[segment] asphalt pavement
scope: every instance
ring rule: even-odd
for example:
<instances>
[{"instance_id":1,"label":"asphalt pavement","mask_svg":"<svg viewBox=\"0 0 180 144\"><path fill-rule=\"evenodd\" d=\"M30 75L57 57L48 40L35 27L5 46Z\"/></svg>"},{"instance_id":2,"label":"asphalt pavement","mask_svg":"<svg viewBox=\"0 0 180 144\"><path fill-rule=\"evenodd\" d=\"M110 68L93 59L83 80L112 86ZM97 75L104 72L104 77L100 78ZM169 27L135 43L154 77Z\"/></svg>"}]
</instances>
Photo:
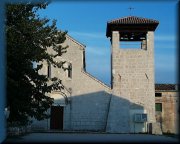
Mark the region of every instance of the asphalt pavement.
<instances>
[{"instance_id":1,"label":"asphalt pavement","mask_svg":"<svg viewBox=\"0 0 180 144\"><path fill-rule=\"evenodd\" d=\"M177 143L179 142L179 138L172 137L168 137L163 135L159 135L141 134L110 134L104 133L106 134L96 133L32 133L22 136L8 138L2 143Z\"/></svg>"}]
</instances>

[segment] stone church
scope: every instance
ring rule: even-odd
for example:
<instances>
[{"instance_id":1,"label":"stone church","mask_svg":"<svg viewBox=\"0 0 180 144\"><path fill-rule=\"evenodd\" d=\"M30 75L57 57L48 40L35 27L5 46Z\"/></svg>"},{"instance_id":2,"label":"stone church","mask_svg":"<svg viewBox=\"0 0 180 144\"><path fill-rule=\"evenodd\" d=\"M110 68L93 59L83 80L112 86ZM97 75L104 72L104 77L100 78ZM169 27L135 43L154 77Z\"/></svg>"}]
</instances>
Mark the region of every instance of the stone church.
<instances>
[{"instance_id":1,"label":"stone church","mask_svg":"<svg viewBox=\"0 0 180 144\"><path fill-rule=\"evenodd\" d=\"M54 104L48 111L51 115L51 117L42 121L34 121L31 128L38 130L50 130L75 131L96 131L114 133L133 133L146 132L150 131L155 123L155 90L154 83L155 85L154 76L154 32L159 23L158 21L150 19L132 16L129 16L113 20L107 22L106 37L110 38L111 48L111 87L108 86L94 77L86 71L85 54L85 46L68 35L66 35L66 40L64 44L69 46L66 53L61 56L63 57L56 58L57 61L66 60L64 66L68 68L68 70L59 69L47 64L45 61L43 67L39 74L45 74L49 77L53 77L55 76L61 79L65 87L65 91L55 91L48 95L54 99ZM121 44L131 43L128 49L121 48ZM137 41L139 44L139 48L134 49L132 44ZM48 52L53 53L52 49L49 48Z\"/></svg>"}]
</instances>

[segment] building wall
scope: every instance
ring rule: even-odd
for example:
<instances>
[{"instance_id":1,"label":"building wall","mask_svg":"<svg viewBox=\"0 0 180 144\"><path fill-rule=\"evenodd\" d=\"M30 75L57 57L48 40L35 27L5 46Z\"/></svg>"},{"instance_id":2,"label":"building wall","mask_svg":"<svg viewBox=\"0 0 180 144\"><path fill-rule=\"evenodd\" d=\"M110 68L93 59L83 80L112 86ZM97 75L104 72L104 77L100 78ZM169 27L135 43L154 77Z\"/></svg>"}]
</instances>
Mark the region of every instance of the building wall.
<instances>
[{"instance_id":1,"label":"building wall","mask_svg":"<svg viewBox=\"0 0 180 144\"><path fill-rule=\"evenodd\" d=\"M137 111L137 114L139 110L146 111L148 118L148 122L155 122L155 107L154 100L155 102L154 93L154 32L147 32L147 50L141 49L121 49L119 43L122 41L119 41L120 33L116 31L112 31L112 74L113 78L112 82L113 90L112 88L113 95L122 99L118 101L112 99L112 105L115 105L112 108L111 117L108 124L109 124L110 128L108 129L115 132L120 131L125 133L128 132L134 132L133 128L134 126L132 118L133 111ZM144 123L138 124L140 127L144 127ZM116 114L121 109L121 113ZM122 102L126 99L126 103ZM139 132L143 132L142 128Z\"/></svg>"},{"instance_id":2,"label":"building wall","mask_svg":"<svg viewBox=\"0 0 180 144\"><path fill-rule=\"evenodd\" d=\"M59 105L64 106L64 123L63 130L79 130L86 131L84 130L99 131L105 131L107 120L109 104L109 100L111 96L111 89L103 83L95 78L85 71L83 61L83 52L85 49L85 47L67 35L66 40L63 45L65 46L68 45L67 52L62 55L63 56L55 59L58 61L66 61L72 65L72 78L68 78L67 72L62 69L51 67L51 77L55 76L61 79L64 86L65 86L66 90L62 91L67 95L69 102L68 104L65 103L64 98L60 92L52 92L49 96L55 99L54 105ZM38 127L41 129L50 129L50 125L47 123L50 123L50 119L39 122L34 122L33 125L34 127ZM47 74L47 68L48 66L46 62L43 62L43 67L39 73L42 74ZM48 49L48 53L53 53L52 47ZM41 127L38 126L41 122Z\"/></svg>"},{"instance_id":3,"label":"building wall","mask_svg":"<svg viewBox=\"0 0 180 144\"><path fill-rule=\"evenodd\" d=\"M176 91L156 91L156 93L162 93L162 96L160 97L156 97L155 100L156 103L161 103L162 105L162 111L156 111L156 121L159 122L160 122L162 129L163 133L178 133L179 123L179 109L178 105L179 101L178 92Z\"/></svg>"},{"instance_id":4,"label":"building wall","mask_svg":"<svg viewBox=\"0 0 180 144\"><path fill-rule=\"evenodd\" d=\"M134 114L139 113L147 113L148 117L148 122L155 122L155 112L154 81L154 32L148 32L147 37L147 50L142 49L136 50L125 50L119 48L119 34L117 33L113 34L112 49L112 74L113 78L112 89L85 71L84 67L83 54L85 50L84 46L67 35L67 37L64 46L69 45L67 52L60 57L56 58L57 61L66 61L65 66L66 66L70 63L72 66L72 78L68 78L67 72L62 69L51 67L51 77L55 76L61 79L65 87L64 93L65 93L68 100L67 104L61 92L52 92L49 96L55 99L54 105L64 106L64 121L63 130L76 130L85 131L89 130L94 131L106 131L111 133L115 132L122 133L127 133L131 132L135 133L147 131L146 126L147 123L134 123ZM42 123L34 121L33 126L35 127L42 126L38 129L50 129L50 119L42 121ZM43 67L39 74L47 74L47 63L43 61ZM54 53L50 47L47 52Z\"/></svg>"},{"instance_id":5,"label":"building wall","mask_svg":"<svg viewBox=\"0 0 180 144\"><path fill-rule=\"evenodd\" d=\"M110 96L110 88L92 76L86 72L84 71L83 64L83 48L75 43L71 41L71 42L67 43L69 46L67 54L64 54L63 58L68 59L72 65L72 79L68 79L69 84L65 81L63 81L67 88L67 89L71 89L70 101L69 105L65 106L64 128L64 130L93 130L95 131L100 130L104 130L106 119L108 105L108 101Z\"/></svg>"}]
</instances>

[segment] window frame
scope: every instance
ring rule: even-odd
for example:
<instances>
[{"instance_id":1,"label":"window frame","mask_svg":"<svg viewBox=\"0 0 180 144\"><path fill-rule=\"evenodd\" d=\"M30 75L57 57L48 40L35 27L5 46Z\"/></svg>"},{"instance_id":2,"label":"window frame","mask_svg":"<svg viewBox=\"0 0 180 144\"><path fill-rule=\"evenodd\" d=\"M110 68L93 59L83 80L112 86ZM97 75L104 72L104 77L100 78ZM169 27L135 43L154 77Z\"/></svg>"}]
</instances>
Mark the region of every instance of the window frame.
<instances>
[{"instance_id":1,"label":"window frame","mask_svg":"<svg viewBox=\"0 0 180 144\"><path fill-rule=\"evenodd\" d=\"M155 97L162 97L162 93L160 92L155 92ZM159 94L161 95L156 95Z\"/></svg>"},{"instance_id":2,"label":"window frame","mask_svg":"<svg viewBox=\"0 0 180 144\"><path fill-rule=\"evenodd\" d=\"M51 78L51 64L48 64L47 69L47 77L50 78Z\"/></svg>"},{"instance_id":3,"label":"window frame","mask_svg":"<svg viewBox=\"0 0 180 144\"><path fill-rule=\"evenodd\" d=\"M67 73L67 77L70 79L72 79L72 64L69 64L68 66Z\"/></svg>"},{"instance_id":4,"label":"window frame","mask_svg":"<svg viewBox=\"0 0 180 144\"><path fill-rule=\"evenodd\" d=\"M158 112L162 112L162 103L155 103L155 111ZM158 107L159 104L160 107Z\"/></svg>"}]
</instances>

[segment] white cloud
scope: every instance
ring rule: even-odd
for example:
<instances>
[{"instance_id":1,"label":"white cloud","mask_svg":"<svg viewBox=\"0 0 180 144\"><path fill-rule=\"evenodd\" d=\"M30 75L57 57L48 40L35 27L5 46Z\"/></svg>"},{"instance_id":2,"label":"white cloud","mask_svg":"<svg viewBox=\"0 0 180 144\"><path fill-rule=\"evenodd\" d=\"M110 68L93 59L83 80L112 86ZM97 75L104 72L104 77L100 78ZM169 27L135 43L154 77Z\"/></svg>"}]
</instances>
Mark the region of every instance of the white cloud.
<instances>
[{"instance_id":1,"label":"white cloud","mask_svg":"<svg viewBox=\"0 0 180 144\"><path fill-rule=\"evenodd\" d=\"M155 35L155 41L176 41L176 36L174 35Z\"/></svg>"},{"instance_id":2,"label":"white cloud","mask_svg":"<svg viewBox=\"0 0 180 144\"><path fill-rule=\"evenodd\" d=\"M94 33L80 32L73 31L68 33L71 34L69 35L81 37L92 38L97 38L95 39L100 38L106 38L105 34L104 33L92 32Z\"/></svg>"},{"instance_id":3,"label":"white cloud","mask_svg":"<svg viewBox=\"0 0 180 144\"><path fill-rule=\"evenodd\" d=\"M106 34L101 32L89 32L91 33L87 32L82 32L72 31L68 33L71 34L69 35L81 37L92 38L102 38L100 39L106 38ZM176 41L176 36L174 35L155 35L155 41Z\"/></svg>"},{"instance_id":4,"label":"white cloud","mask_svg":"<svg viewBox=\"0 0 180 144\"><path fill-rule=\"evenodd\" d=\"M88 46L86 48L86 52L87 54L91 54L100 56L104 56L108 54L109 54L109 52L108 48L104 47Z\"/></svg>"},{"instance_id":5,"label":"white cloud","mask_svg":"<svg viewBox=\"0 0 180 144\"><path fill-rule=\"evenodd\" d=\"M157 70L160 69L167 70L168 72L168 69L175 70L177 67L177 59L175 55L167 54L156 54L155 57L155 66Z\"/></svg>"},{"instance_id":6,"label":"white cloud","mask_svg":"<svg viewBox=\"0 0 180 144\"><path fill-rule=\"evenodd\" d=\"M177 49L177 39L175 35L159 35L155 36L155 49L166 49L173 50Z\"/></svg>"},{"instance_id":7,"label":"white cloud","mask_svg":"<svg viewBox=\"0 0 180 144\"><path fill-rule=\"evenodd\" d=\"M178 48L177 47L175 44L155 44L155 49L163 49L161 50L166 49L174 50Z\"/></svg>"}]
</instances>

